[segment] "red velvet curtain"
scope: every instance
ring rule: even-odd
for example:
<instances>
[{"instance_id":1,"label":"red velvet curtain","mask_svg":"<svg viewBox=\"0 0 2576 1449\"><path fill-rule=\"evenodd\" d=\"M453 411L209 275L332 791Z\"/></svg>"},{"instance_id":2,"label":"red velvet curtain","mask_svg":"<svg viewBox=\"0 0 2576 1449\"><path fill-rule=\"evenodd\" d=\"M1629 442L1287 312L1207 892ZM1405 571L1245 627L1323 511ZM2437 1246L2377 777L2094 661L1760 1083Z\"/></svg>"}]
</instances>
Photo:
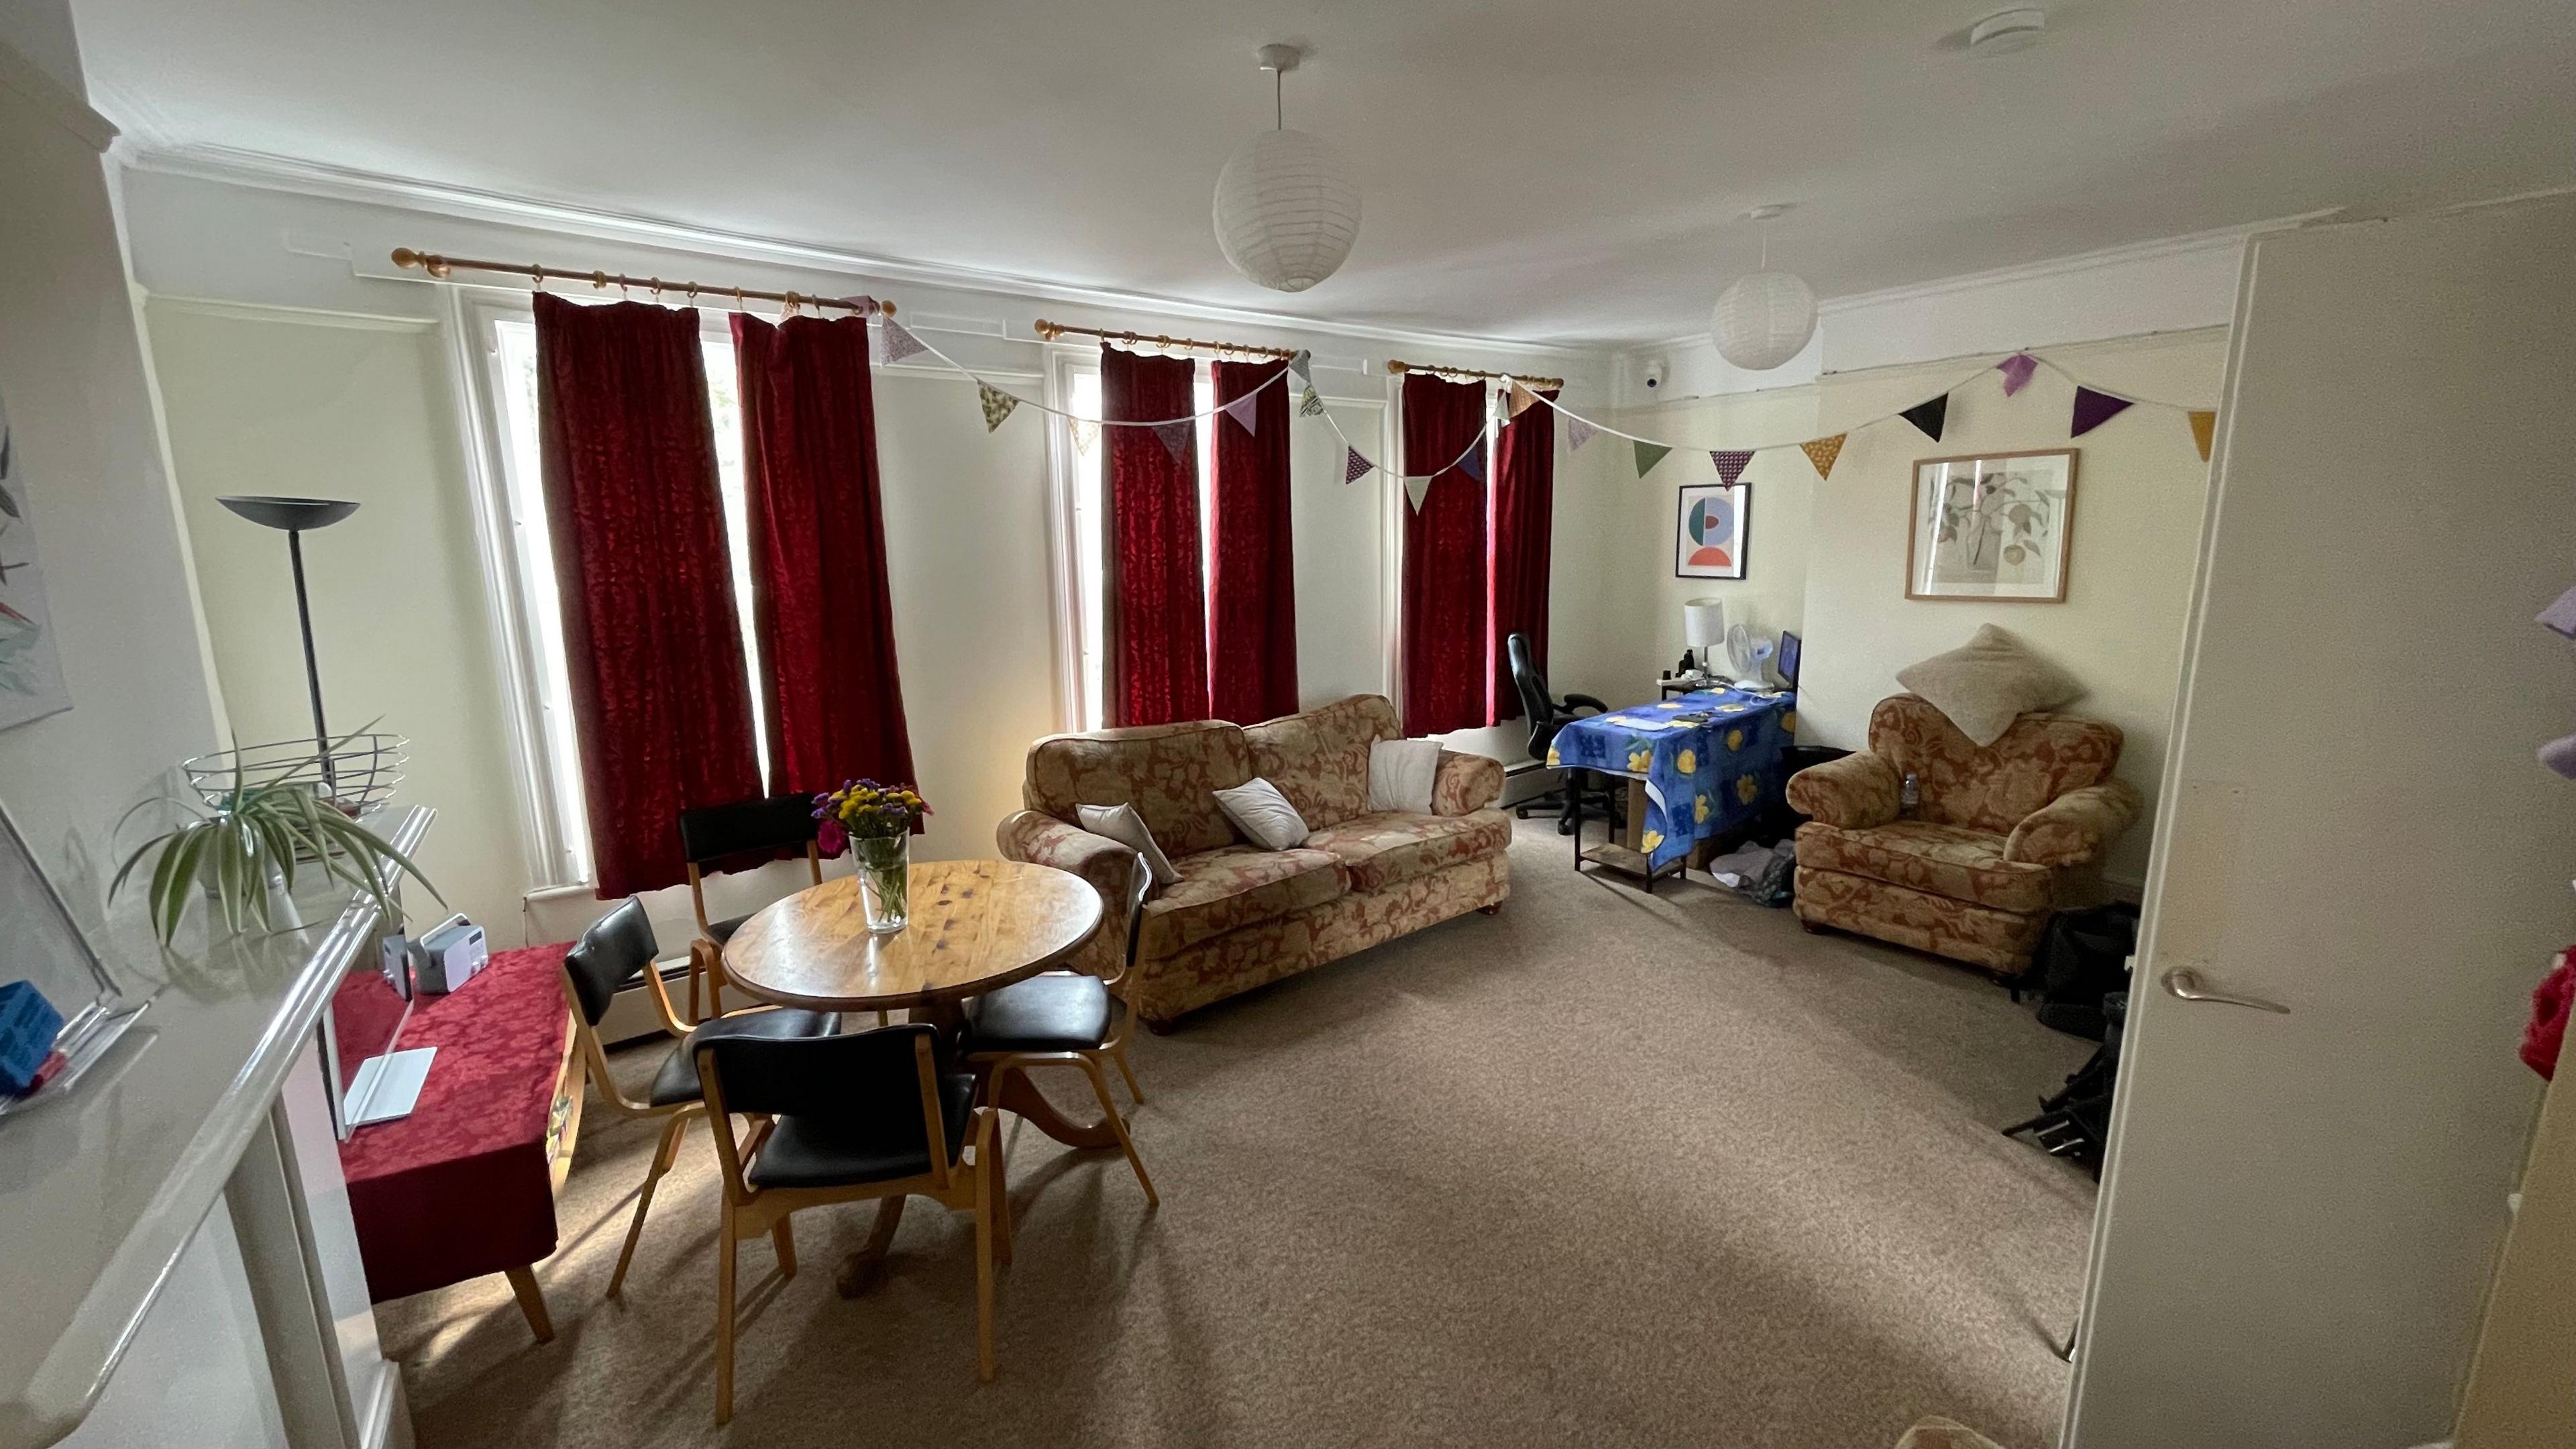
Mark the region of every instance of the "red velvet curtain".
<instances>
[{"instance_id":1,"label":"red velvet curtain","mask_svg":"<svg viewBox=\"0 0 2576 1449\"><path fill-rule=\"evenodd\" d=\"M1210 580L1209 651L1211 717L1248 724L1297 711L1296 613L1291 546L1290 459L1291 421L1284 362L1213 363L1216 401L1222 406L1257 392L1253 408L1256 430L1248 431L1228 415L1207 420L1214 430L1213 567Z\"/></svg>"},{"instance_id":2,"label":"red velvet curtain","mask_svg":"<svg viewBox=\"0 0 2576 1449\"><path fill-rule=\"evenodd\" d=\"M1490 721L1499 722L1520 718L1523 709L1511 676L1504 641L1513 631L1529 635L1533 660L1544 668L1546 660L1553 500L1554 408L1534 402L1504 426L1498 446L1499 468L1494 504L1490 656L1492 669ZM1558 395L1553 391L1539 394L1551 401Z\"/></svg>"},{"instance_id":3,"label":"red velvet curtain","mask_svg":"<svg viewBox=\"0 0 2576 1449\"><path fill-rule=\"evenodd\" d=\"M1485 417L1485 388L1416 372L1406 375L1402 397L1403 473L1418 476L1438 467L1419 508L1405 517L1401 615L1405 723L1408 735L1437 734L1491 723L1488 701L1488 553L1486 487L1479 477L1449 465L1481 438Z\"/></svg>"},{"instance_id":4,"label":"red velvet curtain","mask_svg":"<svg viewBox=\"0 0 2576 1449\"><path fill-rule=\"evenodd\" d=\"M696 311L634 303L582 306L542 293L534 297L543 478L599 896L606 899L676 884L686 877L675 822L680 809L737 801L761 794L740 632L733 596Z\"/></svg>"},{"instance_id":5,"label":"red velvet curtain","mask_svg":"<svg viewBox=\"0 0 2576 1449\"><path fill-rule=\"evenodd\" d=\"M1107 723L1118 727L1208 718L1207 621L1202 582L1195 427L1185 420L1170 428L1104 426L1107 535L1104 543ZM1194 364L1187 358L1146 356L1104 347L1100 358L1103 421L1155 422L1189 418L1195 411Z\"/></svg>"},{"instance_id":6,"label":"red velvet curtain","mask_svg":"<svg viewBox=\"0 0 2576 1449\"><path fill-rule=\"evenodd\" d=\"M772 792L820 793L860 777L916 785L899 677L874 424L868 333L864 318L794 317L777 326L746 312L732 315L740 391L749 547Z\"/></svg>"}]
</instances>

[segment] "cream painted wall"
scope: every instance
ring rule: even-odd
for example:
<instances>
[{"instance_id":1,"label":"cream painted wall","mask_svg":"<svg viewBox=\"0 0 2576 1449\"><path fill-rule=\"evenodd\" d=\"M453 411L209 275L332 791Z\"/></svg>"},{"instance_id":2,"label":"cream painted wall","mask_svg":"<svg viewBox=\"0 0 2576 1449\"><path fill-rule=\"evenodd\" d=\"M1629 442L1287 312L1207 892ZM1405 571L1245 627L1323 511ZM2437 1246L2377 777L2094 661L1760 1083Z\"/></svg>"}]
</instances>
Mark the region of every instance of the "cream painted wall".
<instances>
[{"instance_id":1,"label":"cream painted wall","mask_svg":"<svg viewBox=\"0 0 2576 1449\"><path fill-rule=\"evenodd\" d=\"M462 486L458 438L434 329L421 325L155 299L148 305L152 343L224 701L235 735L245 743L304 737L312 728L284 536L236 517L216 502L223 494L264 493L356 499L362 506L348 519L304 541L325 708L335 733L376 726L412 740L401 799L441 811L419 861L450 906L486 925L497 945L516 943L527 868L512 788L513 765L471 501Z\"/></svg>"},{"instance_id":2,"label":"cream painted wall","mask_svg":"<svg viewBox=\"0 0 2576 1449\"><path fill-rule=\"evenodd\" d=\"M1806 606L1807 650L1801 683L1800 735L1809 742L1860 747L1874 703L1898 689L1894 674L1907 664L1966 642L1980 624L1993 621L2072 671L2089 689L2069 710L2117 724L2127 736L2119 774L2155 800L2169 734L2208 475L2181 412L2137 405L2079 440L2066 439L2073 385L2044 367L2016 397L2003 397L2000 374L1988 368L1953 394L1944 439L1936 444L1899 419L1852 433L1829 480L1815 485ZM1920 458L2062 446L2079 451L2068 596L2064 603L1913 602L1903 597L1912 466ZM2130 394L2214 406L2224 368L2224 332L2203 332L2048 349L2047 355L2089 382ZM1819 432L1906 406L1979 368L1979 359L1834 376L1822 382ZM2126 834L2106 862L2106 876L2129 887L2142 880L2152 820Z\"/></svg>"}]
</instances>

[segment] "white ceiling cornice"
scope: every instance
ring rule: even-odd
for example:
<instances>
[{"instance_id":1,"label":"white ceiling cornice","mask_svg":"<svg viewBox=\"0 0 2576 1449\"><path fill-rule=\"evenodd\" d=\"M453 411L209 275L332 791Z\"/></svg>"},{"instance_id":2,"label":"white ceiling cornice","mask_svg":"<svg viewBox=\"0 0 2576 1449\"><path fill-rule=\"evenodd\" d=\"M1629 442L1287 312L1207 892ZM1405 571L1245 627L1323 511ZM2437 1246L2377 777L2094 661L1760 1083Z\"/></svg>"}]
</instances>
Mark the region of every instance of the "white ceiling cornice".
<instances>
[{"instance_id":1,"label":"white ceiling cornice","mask_svg":"<svg viewBox=\"0 0 2576 1449\"><path fill-rule=\"evenodd\" d=\"M220 146L193 144L168 147L137 146L123 163L134 170L328 199L402 208L473 220L535 227L738 260L803 267L869 278L1246 326L1318 332L1410 346L1473 349L1606 361L1612 349L1383 326L1197 303L1145 294L1075 285L946 264L874 256L807 242L758 236Z\"/></svg>"}]
</instances>

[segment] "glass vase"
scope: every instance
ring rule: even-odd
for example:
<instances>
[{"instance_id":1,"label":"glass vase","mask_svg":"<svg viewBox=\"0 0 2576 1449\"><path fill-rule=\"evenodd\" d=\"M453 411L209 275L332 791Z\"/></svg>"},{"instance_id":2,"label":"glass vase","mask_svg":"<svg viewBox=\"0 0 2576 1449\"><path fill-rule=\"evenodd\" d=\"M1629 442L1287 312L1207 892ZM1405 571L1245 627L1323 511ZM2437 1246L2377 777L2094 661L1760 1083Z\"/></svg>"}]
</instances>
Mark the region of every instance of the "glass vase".
<instances>
[{"instance_id":1,"label":"glass vase","mask_svg":"<svg viewBox=\"0 0 2576 1449\"><path fill-rule=\"evenodd\" d=\"M910 833L888 836L851 838L850 849L860 883L868 929L886 934L902 930L908 922Z\"/></svg>"}]
</instances>

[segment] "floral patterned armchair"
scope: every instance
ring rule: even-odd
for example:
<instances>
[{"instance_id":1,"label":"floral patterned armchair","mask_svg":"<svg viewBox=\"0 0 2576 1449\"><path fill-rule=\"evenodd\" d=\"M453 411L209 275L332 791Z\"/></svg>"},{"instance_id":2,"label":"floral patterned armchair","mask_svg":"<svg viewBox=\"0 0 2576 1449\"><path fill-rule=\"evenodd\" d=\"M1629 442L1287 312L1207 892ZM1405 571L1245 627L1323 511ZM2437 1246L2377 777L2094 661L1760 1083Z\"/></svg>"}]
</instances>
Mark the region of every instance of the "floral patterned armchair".
<instances>
[{"instance_id":1,"label":"floral patterned armchair","mask_svg":"<svg viewBox=\"0 0 2576 1449\"><path fill-rule=\"evenodd\" d=\"M2071 902L2109 845L2136 820L2143 804L2138 790L2112 776L2124 739L2111 724L2050 713L2025 713L1990 747L1979 749L1929 702L1908 693L1881 701L1870 718L1868 750L1799 772L1787 784L1788 803L1811 819L1796 836L1795 911L1810 929L1834 927L1950 957L2011 978L2027 970L2051 909ZM1917 778L1917 805L1902 808L1902 782L1909 773Z\"/></svg>"}]
</instances>

